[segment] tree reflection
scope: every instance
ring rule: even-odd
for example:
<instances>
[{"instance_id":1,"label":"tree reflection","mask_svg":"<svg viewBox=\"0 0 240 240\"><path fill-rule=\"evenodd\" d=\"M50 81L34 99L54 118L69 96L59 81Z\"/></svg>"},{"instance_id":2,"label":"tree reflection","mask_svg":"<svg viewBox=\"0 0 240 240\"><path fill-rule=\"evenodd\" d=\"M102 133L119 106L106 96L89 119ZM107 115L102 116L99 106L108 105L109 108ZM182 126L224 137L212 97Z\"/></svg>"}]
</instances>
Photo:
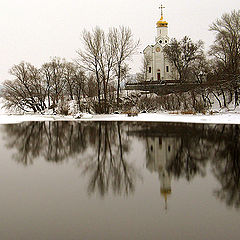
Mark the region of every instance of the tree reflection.
<instances>
[{"instance_id":1,"label":"tree reflection","mask_svg":"<svg viewBox=\"0 0 240 240\"><path fill-rule=\"evenodd\" d=\"M43 131L45 123L41 122L31 122L29 123L25 123L14 125L6 125L5 127L5 131L7 134L7 147L10 148L16 148L17 152L13 157L16 161L25 165L27 165L32 164L34 159L39 156L43 149L43 145L42 143L44 140Z\"/></svg>"},{"instance_id":2,"label":"tree reflection","mask_svg":"<svg viewBox=\"0 0 240 240\"><path fill-rule=\"evenodd\" d=\"M17 153L13 157L16 161L25 165L32 164L34 160L38 157L43 157L47 161L52 161L58 163L63 161L85 150L87 145L86 143L84 130L80 124L70 124L66 122L24 122L24 123L13 125L5 125L5 131L7 134L7 148L17 148Z\"/></svg>"},{"instance_id":3,"label":"tree reflection","mask_svg":"<svg viewBox=\"0 0 240 240\"><path fill-rule=\"evenodd\" d=\"M132 134L142 137L146 141L147 162L146 166L151 171L158 171L160 183L160 190L166 198L167 194L171 193L171 177L173 176L177 179L184 178L188 181L192 181L197 175L204 177L206 174L206 167L208 162L211 162L213 173L221 185L220 189L214 191L214 195L221 200L225 201L226 205L231 206L240 207L240 152L239 125L225 125L175 124L143 124L139 130L133 129Z\"/></svg>"},{"instance_id":4,"label":"tree reflection","mask_svg":"<svg viewBox=\"0 0 240 240\"><path fill-rule=\"evenodd\" d=\"M76 155L85 151L87 147L87 144L85 135L88 128L84 128L81 124L71 124L67 122L53 122L46 125L45 133L47 139L46 146L45 150L43 154L44 158L48 161L60 162L65 160Z\"/></svg>"},{"instance_id":5,"label":"tree reflection","mask_svg":"<svg viewBox=\"0 0 240 240\"><path fill-rule=\"evenodd\" d=\"M136 170L133 164L127 161L127 155L129 151L129 146L130 142L123 124L119 123L96 123L62 122L26 122L15 125L6 125L5 128L7 147L17 149L16 153L13 157L17 162L26 166L32 164L36 158L43 157L46 161L60 163L72 157L76 161L81 162L83 166L83 172L89 176L88 192L91 193L98 191L102 197L111 189L116 194L128 194L134 192L135 188L136 180L140 175ZM82 157L86 153L87 157Z\"/></svg>"},{"instance_id":6,"label":"tree reflection","mask_svg":"<svg viewBox=\"0 0 240 240\"><path fill-rule=\"evenodd\" d=\"M127 195L130 193L134 192L135 188L136 179L139 175L136 170L133 164L130 164L127 160L127 154L129 150L129 140L123 128L121 128L121 123L114 124L112 123L98 123L98 127L96 137L95 144L97 151L97 155L92 156L92 158L85 163L84 172L91 176L89 181L88 192L91 194L97 190L100 194L102 196L109 192L110 187L115 194L123 194Z\"/></svg>"},{"instance_id":7,"label":"tree reflection","mask_svg":"<svg viewBox=\"0 0 240 240\"><path fill-rule=\"evenodd\" d=\"M206 175L206 164L208 160L210 148L209 144L203 140L200 136L196 135L192 136L194 137L189 138L189 136L182 135L180 138L180 143L175 157L172 161L168 168L169 171L177 178L184 178L188 181L190 181L197 175L199 175L203 177Z\"/></svg>"},{"instance_id":8,"label":"tree reflection","mask_svg":"<svg viewBox=\"0 0 240 240\"><path fill-rule=\"evenodd\" d=\"M212 163L213 172L216 177L221 185L220 189L215 190L214 194L221 200L225 202L227 206L239 208L240 206L240 144L239 125L230 125L226 127L225 126L222 132L222 136L218 143L218 147L216 151L215 157Z\"/></svg>"},{"instance_id":9,"label":"tree reflection","mask_svg":"<svg viewBox=\"0 0 240 240\"><path fill-rule=\"evenodd\" d=\"M96 123L78 122L26 122L21 124L11 125L5 125L5 131L6 135L5 139L8 148L17 149L13 157L17 162L26 166L32 164L36 158L42 157L49 162L61 163L71 158L81 167L84 174L89 178L88 189L89 195L98 192L102 197L111 191L115 194L122 194L127 195L134 192L137 180L141 177L133 162L129 158L130 146L134 144L132 135L142 139L145 144L146 150L146 166L149 171L158 173L160 184L160 192L166 198L171 192L171 182L172 178L179 179L183 178L190 182L197 176L203 177L206 175L207 163L211 164L212 170L214 175L220 184L220 187L214 191L214 195L229 206L240 207L240 148L239 125L212 125L192 124L126 123L100 122Z\"/></svg>"},{"instance_id":10,"label":"tree reflection","mask_svg":"<svg viewBox=\"0 0 240 240\"><path fill-rule=\"evenodd\" d=\"M152 151L153 145L149 142L156 141L160 143L155 145L154 150L158 153L158 158L168 158L167 160L166 168L167 172L172 174L177 179L181 178L185 178L190 182L196 175L205 176L206 174L206 165L210 155L211 145L205 138L206 132L204 125L186 124L157 124L155 123L149 124L143 124L141 130L134 130L132 133L137 135L145 139L146 144L146 148L148 153ZM146 161L149 161L148 157ZM155 157L157 156L155 152ZM161 161L166 161L162 159ZM149 165L149 162L146 163Z\"/></svg>"}]
</instances>

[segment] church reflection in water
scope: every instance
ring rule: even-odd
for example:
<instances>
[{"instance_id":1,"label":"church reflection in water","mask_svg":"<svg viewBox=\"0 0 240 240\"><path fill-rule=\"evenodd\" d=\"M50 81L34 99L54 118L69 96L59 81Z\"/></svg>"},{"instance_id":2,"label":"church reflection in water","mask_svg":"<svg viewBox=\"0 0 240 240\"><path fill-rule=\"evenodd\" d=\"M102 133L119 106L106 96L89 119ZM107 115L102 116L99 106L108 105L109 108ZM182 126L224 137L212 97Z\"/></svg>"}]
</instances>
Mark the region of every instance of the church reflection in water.
<instances>
[{"instance_id":1,"label":"church reflection in water","mask_svg":"<svg viewBox=\"0 0 240 240\"><path fill-rule=\"evenodd\" d=\"M180 140L172 137L164 137L158 136L160 137L146 137L146 165L147 169L151 172L157 172L159 177L160 183L160 191L163 196L164 196L165 202L165 207L167 210L167 198L171 193L171 173L167 170L170 165L170 164L176 157L177 151L180 145Z\"/></svg>"},{"instance_id":2,"label":"church reflection in water","mask_svg":"<svg viewBox=\"0 0 240 240\"><path fill-rule=\"evenodd\" d=\"M13 125L4 125L3 132L6 147L15 151L12 159L27 166L33 164L36 159L41 157L48 162L55 162L59 164L70 159L77 162L85 176L89 179L87 188L89 195L97 191L102 197L111 191L117 195L126 195L133 194L137 185L142 178L142 173L136 166L137 159L132 159L131 150L134 146L136 139L145 147L146 159L145 157L146 167L149 172L158 174L160 185L160 192L165 200L165 205L167 209L167 199L172 192L171 185L172 180L185 179L190 182L197 176L205 177L209 164L212 173L221 186L213 191L215 196L229 206L240 208L240 137L238 125L220 125L149 123L132 123L96 122L30 122Z\"/></svg>"}]
</instances>

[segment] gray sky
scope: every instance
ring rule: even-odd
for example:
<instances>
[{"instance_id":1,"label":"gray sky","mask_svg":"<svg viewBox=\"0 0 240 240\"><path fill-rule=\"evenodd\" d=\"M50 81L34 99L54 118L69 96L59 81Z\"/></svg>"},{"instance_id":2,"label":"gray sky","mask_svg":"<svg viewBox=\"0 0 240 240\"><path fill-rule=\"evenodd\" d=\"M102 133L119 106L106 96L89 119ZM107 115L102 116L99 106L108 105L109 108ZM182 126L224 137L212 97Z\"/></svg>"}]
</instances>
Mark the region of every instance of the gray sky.
<instances>
[{"instance_id":1,"label":"gray sky","mask_svg":"<svg viewBox=\"0 0 240 240\"><path fill-rule=\"evenodd\" d=\"M33 64L38 67L43 63L49 61L53 56L63 57L69 60L76 58L76 50L80 48L81 44L80 37L84 28L90 30L97 25L106 30L110 27L122 25L129 26L132 30L135 38L140 39L141 43L139 50L140 53L146 45L154 43L154 39L156 34L156 23L160 17L160 11L158 8L161 3L166 7L164 11L164 18L169 22L169 38L173 37L180 38L186 35L190 36L194 41L201 39L205 42L206 49L212 42L214 38L214 34L208 31L209 25L224 13L229 12L234 9L239 9L240 5L238 0L165 0L161 1L153 0L86 0L0 0L0 83L11 76L7 73L14 64L17 64L24 60ZM132 66L132 72L138 71L141 60L141 53L134 55Z\"/></svg>"}]
</instances>

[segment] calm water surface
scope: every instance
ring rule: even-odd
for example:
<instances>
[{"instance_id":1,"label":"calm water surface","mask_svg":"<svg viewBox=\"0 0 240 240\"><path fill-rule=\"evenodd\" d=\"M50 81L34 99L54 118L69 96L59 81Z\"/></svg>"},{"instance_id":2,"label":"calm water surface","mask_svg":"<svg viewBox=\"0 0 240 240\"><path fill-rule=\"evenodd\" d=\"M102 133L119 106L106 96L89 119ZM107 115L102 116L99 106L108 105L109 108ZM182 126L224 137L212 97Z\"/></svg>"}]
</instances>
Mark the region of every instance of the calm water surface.
<instances>
[{"instance_id":1,"label":"calm water surface","mask_svg":"<svg viewBox=\"0 0 240 240\"><path fill-rule=\"evenodd\" d=\"M66 122L29 122L15 125L0 125L0 216L0 239L8 240L46 240L115 239L151 239L239 239L240 233L240 144L239 125L209 125L187 124L139 123L88 123Z\"/></svg>"}]
</instances>

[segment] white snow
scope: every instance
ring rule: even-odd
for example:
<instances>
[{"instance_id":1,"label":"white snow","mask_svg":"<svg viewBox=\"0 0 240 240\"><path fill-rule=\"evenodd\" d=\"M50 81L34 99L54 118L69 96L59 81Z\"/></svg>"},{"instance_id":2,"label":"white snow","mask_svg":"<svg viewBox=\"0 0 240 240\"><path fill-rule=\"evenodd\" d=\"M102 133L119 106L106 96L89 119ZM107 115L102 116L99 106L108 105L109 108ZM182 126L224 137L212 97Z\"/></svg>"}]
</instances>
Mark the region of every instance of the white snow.
<instances>
[{"instance_id":1,"label":"white snow","mask_svg":"<svg viewBox=\"0 0 240 240\"><path fill-rule=\"evenodd\" d=\"M224 110L213 114L195 114L197 115L189 114L174 114L166 112L154 113L142 113L137 116L132 117L128 117L127 114L106 114L98 115L86 114L81 114L80 119L75 116L48 115L34 114L23 114L19 115L7 113L4 109L1 108L2 102L0 99L0 124L11 124L29 121L124 121L159 122L171 122L194 123L219 124L240 124L240 110L228 111Z\"/></svg>"},{"instance_id":2,"label":"white snow","mask_svg":"<svg viewBox=\"0 0 240 240\"><path fill-rule=\"evenodd\" d=\"M212 115L201 115L203 114L195 115L186 115L163 113L145 113L133 117L129 117L125 114L119 114L113 115L115 114L103 115L91 115L89 114L84 116L83 118L77 119L72 116L48 115L29 114L19 115L0 114L0 124L10 124L23 122L30 121L124 121L159 122L172 122L193 123L197 123L220 124L240 124L240 113L220 113Z\"/></svg>"}]
</instances>

